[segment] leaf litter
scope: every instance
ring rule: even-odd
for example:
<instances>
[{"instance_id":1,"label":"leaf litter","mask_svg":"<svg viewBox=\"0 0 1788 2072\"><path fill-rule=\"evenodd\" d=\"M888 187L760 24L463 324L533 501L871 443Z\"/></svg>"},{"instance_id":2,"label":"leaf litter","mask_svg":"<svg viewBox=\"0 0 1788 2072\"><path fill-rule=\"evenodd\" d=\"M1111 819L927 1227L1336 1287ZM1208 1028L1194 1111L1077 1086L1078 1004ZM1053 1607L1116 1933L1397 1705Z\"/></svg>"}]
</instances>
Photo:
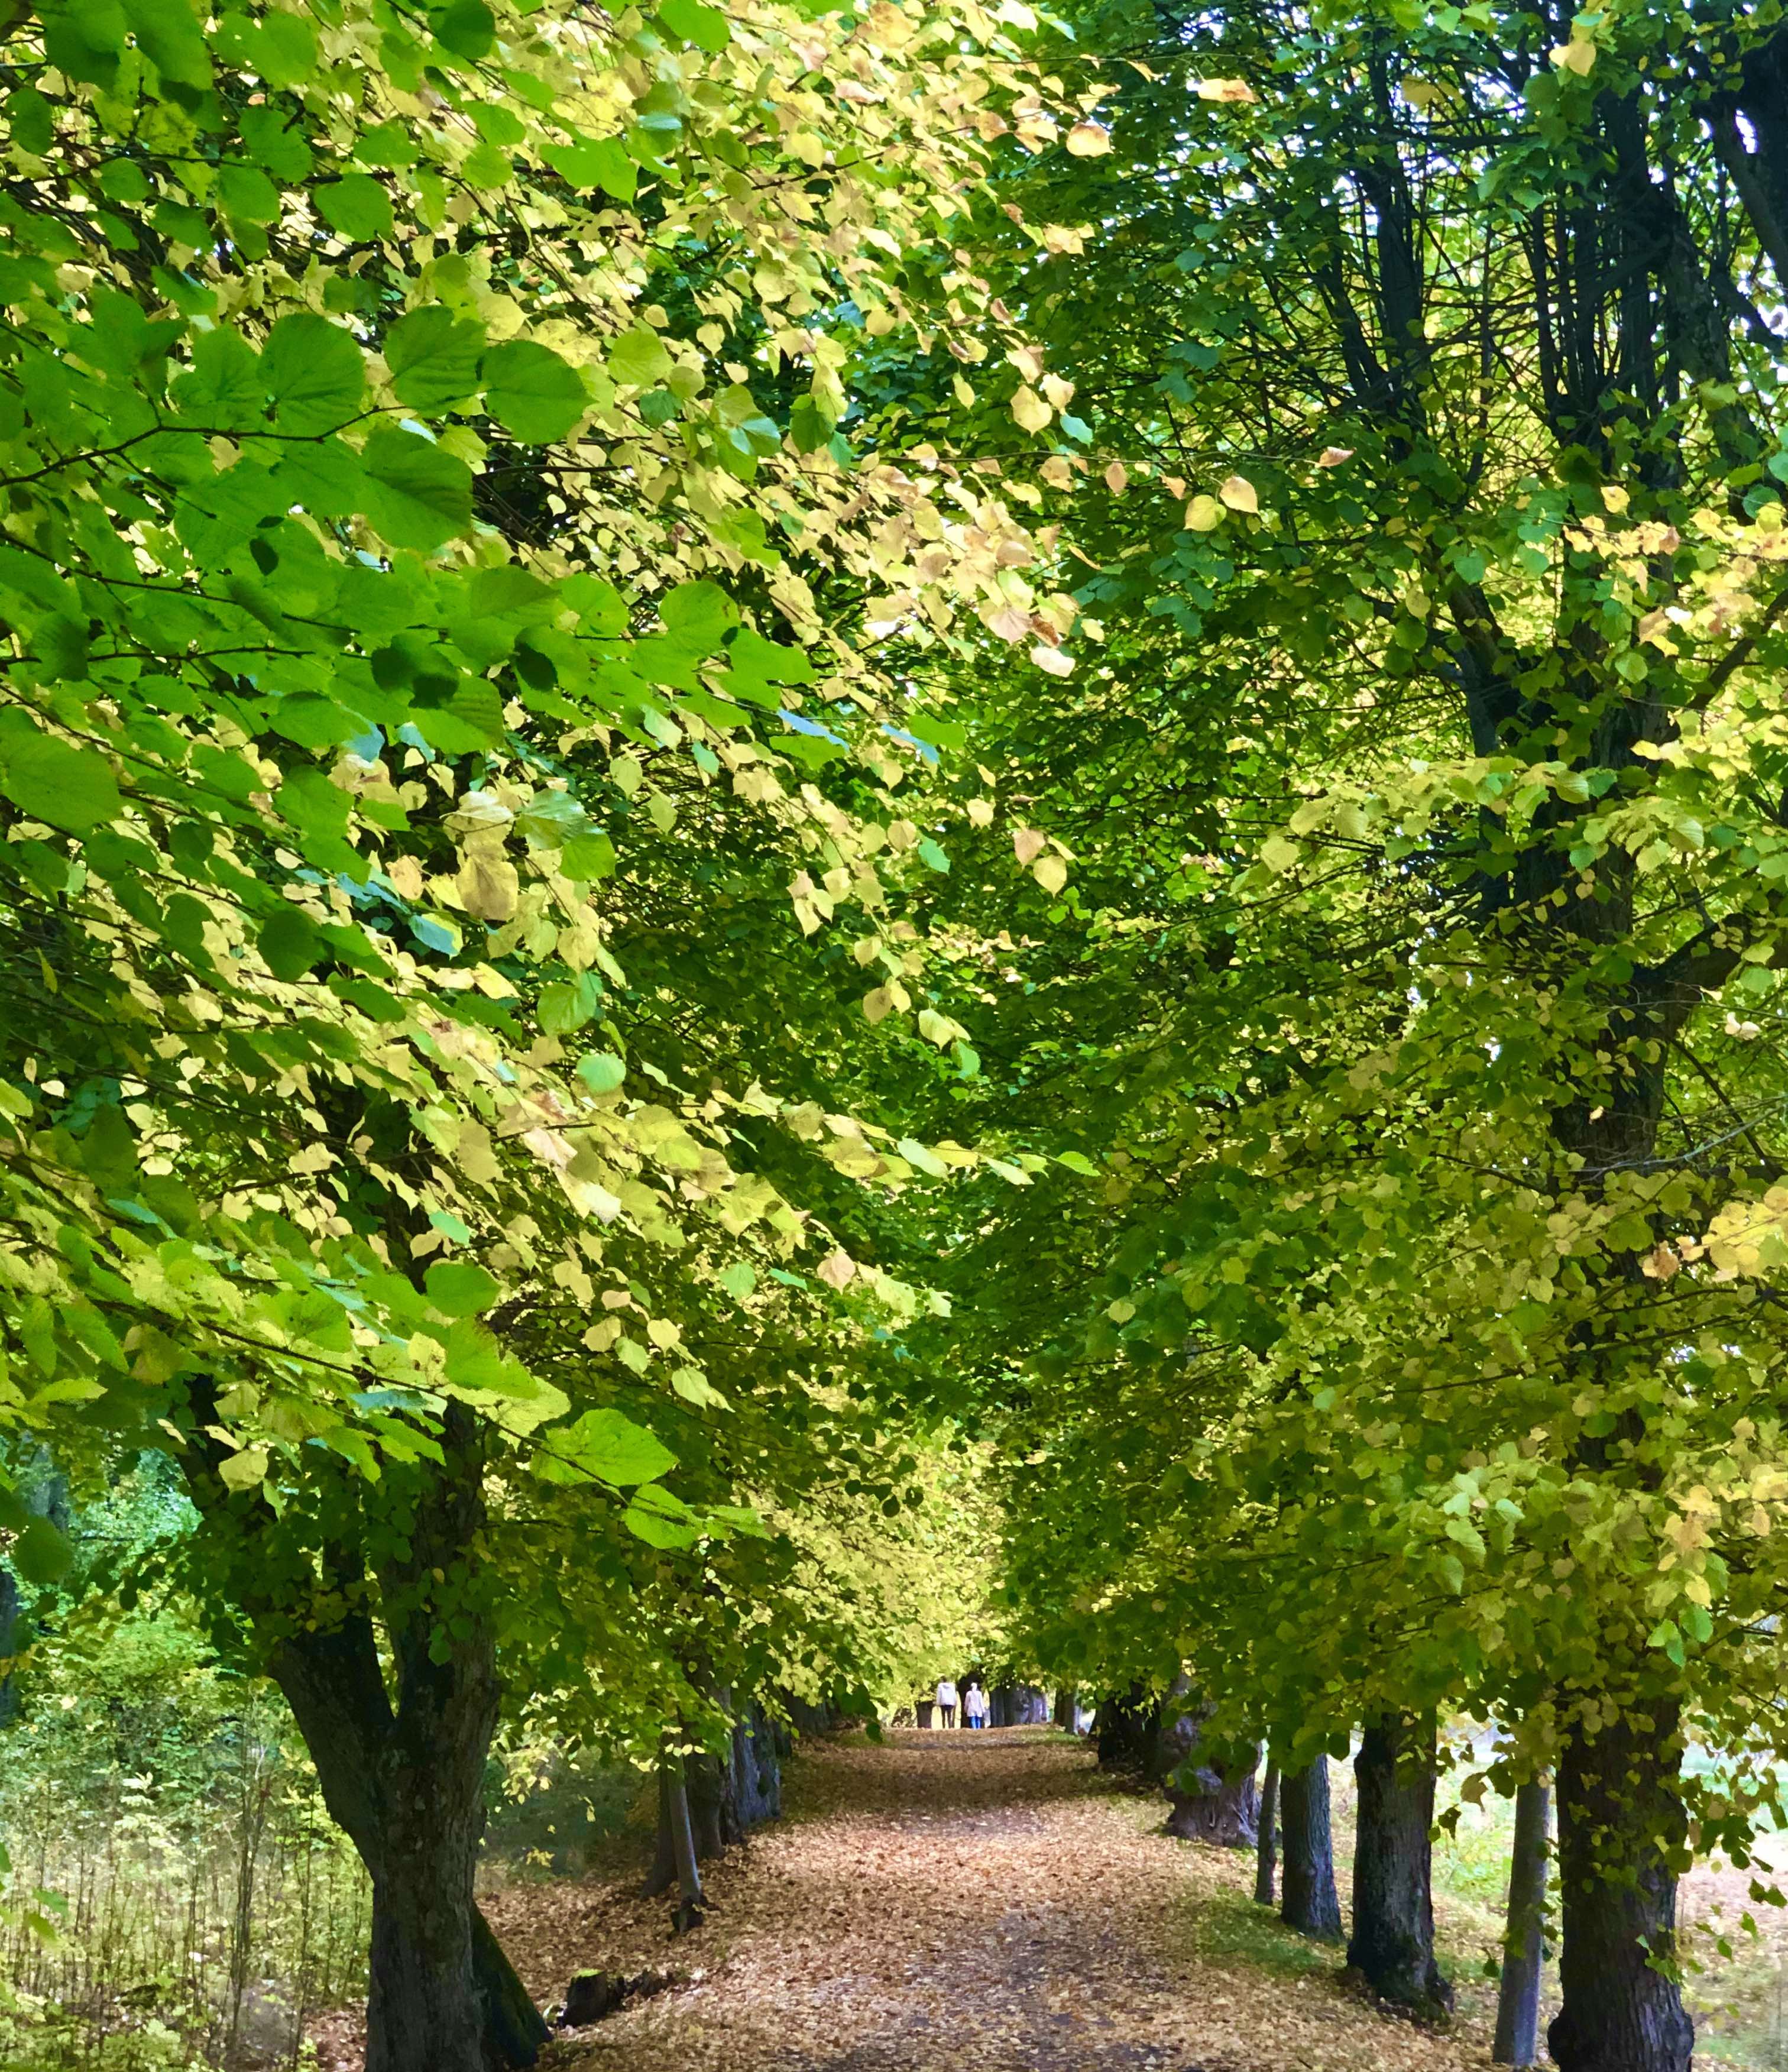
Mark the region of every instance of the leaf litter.
<instances>
[{"instance_id":1,"label":"leaf litter","mask_svg":"<svg viewBox=\"0 0 1788 2072\"><path fill-rule=\"evenodd\" d=\"M1488 2064L1488 1995L1461 1980L1461 2016L1446 2034L1426 2033L1366 2003L1341 1982L1341 1952L1308 1943L1252 1903L1252 1855L1175 1840L1159 1831L1160 1799L1128 1794L1099 1774L1086 1747L1049 1729L976 1733L894 1732L878 1746L858 1736L807 1743L787 1773L787 1815L704 1869L710 1913L693 1935L672 1936L667 1902L637 1897L637 1877L511 1885L486 1897L485 1912L538 2001L557 2004L579 1970L673 1971L683 1983L549 2045L541 2062L556 2072L893 2072L963 2056L981 2072L1457 2072ZM343 2072L359 2063L353 2038L337 2033L319 2058Z\"/></svg>"}]
</instances>

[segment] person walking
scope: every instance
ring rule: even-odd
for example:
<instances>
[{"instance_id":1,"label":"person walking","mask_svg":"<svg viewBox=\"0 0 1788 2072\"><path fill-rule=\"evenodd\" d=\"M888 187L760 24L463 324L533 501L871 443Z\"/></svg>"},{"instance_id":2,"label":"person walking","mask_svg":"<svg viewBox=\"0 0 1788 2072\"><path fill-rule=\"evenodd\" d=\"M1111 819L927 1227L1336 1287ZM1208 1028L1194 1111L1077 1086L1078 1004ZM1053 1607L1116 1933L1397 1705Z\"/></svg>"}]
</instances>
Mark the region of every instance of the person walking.
<instances>
[{"instance_id":1,"label":"person walking","mask_svg":"<svg viewBox=\"0 0 1788 2072\"><path fill-rule=\"evenodd\" d=\"M947 1676L939 1679L936 1686L935 1698L943 1727L947 1729L955 1727L959 1700L957 1688L953 1681Z\"/></svg>"},{"instance_id":2,"label":"person walking","mask_svg":"<svg viewBox=\"0 0 1788 2072\"><path fill-rule=\"evenodd\" d=\"M963 1696L963 1708L966 1728L972 1729L984 1729L987 1725L989 1707L988 1694L978 1679L972 1678Z\"/></svg>"}]
</instances>

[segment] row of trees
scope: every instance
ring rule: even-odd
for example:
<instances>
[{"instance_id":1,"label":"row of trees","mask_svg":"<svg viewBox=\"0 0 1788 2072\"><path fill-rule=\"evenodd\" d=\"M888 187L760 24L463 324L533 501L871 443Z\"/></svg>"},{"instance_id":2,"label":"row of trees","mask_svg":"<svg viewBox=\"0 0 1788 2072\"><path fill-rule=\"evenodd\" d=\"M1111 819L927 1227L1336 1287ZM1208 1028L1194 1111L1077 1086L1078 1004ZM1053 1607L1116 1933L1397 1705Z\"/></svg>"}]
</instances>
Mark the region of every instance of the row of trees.
<instances>
[{"instance_id":1,"label":"row of trees","mask_svg":"<svg viewBox=\"0 0 1788 2072\"><path fill-rule=\"evenodd\" d=\"M717 1843L768 1799L769 1696L787 1714L857 1690L911 1651L894 1577L948 1594L923 1514L960 1461L899 1416L902 1330L944 1298L902 1272L900 1190L980 1157L877 1120L978 1069L961 1027L919 997L933 952L910 917L952 858L902 802L956 730L875 663L873 631L912 615L958 652L1022 599L1026 643L1052 660L1075 608L1021 574L1042 553L990 479L957 467L939 436L904 468L868 449L855 391L932 349L999 366L1019 335L953 234L1016 124L1056 132L1011 36L1028 10L666 3L606 17L551 1L44 3L4 15L5 258L0 261L0 922L2 1404L21 1463L46 1445L79 1497L146 1449L177 1461L199 1524L121 1589L185 1590L224 1646L275 1679L372 1884L369 2072L472 2072L532 2062L545 2029L473 1901L487 1755L496 1726L658 1761L693 1875L684 1758L697 1754L697 1824ZM63 1530L13 1505L10 1561L32 1585L67 1566Z\"/></svg>"},{"instance_id":2,"label":"row of trees","mask_svg":"<svg viewBox=\"0 0 1788 2072\"><path fill-rule=\"evenodd\" d=\"M1092 458L1076 489L1082 668L1067 682L989 684L968 706L972 751L1027 787L1032 821L1073 857L1047 918L974 971L987 1122L1068 1139L1099 1179L975 1199L955 1224L981 1358L960 1388L1006 1434L1012 1596L1041 1663L1083 1687L1165 1692L1187 1663L1217 1739L1269 1740L1288 1778L1364 1726L1362 1790L1402 1840L1393 1930L1358 1960L1396 1999L1435 2004L1422 1868L1437 1713L1495 1723L1494 1787L1557 1778L1564 2002L1550 2047L1567 2072L1679 2072L1693 2046L1672 1955L1675 1881L1694 1852L1725 1848L1741 1865L1782 1755L1781 1323L1783 605L1782 33L1771 9L1291 8L1245 1L1211 11L1089 7L1061 72L1105 88L1109 157L1041 161L1022 187L1054 215L1097 220L1093 274L1016 253L1006 294L1068 379ZM997 923L964 875L960 927L986 943Z\"/></svg>"},{"instance_id":3,"label":"row of trees","mask_svg":"<svg viewBox=\"0 0 1788 2072\"><path fill-rule=\"evenodd\" d=\"M1000 1445L1022 1650L1067 1684L1167 1691L1189 1663L1210 1745L1267 1738L1293 1778L1363 1723L1387 1819L1420 1855L1435 1716L1461 1710L1504 1730L1496 1784L1558 1778L1567 2072L1685 2066L1692 2041L1671 1968L1674 1881L1692 1845L1743 1851L1780 1757L1782 1069L1772 1014L1785 936L1781 364L1784 50L1772 10L1223 7L771 6L678 0L599 20L568 4L117 4L8 14L0 404L0 919L6 1414L80 1483L146 1446L178 1458L202 1520L174 1572L278 1680L375 1886L370 2066L525 2062L538 2026L471 1901L483 1759L504 1694L531 1728L681 1759L779 1686L814 1700L876 1667L869 1537L925 1507L916 1431L952 1419ZM15 1564L42 1577L66 1554L54 1522L16 1515Z\"/></svg>"}]
</instances>

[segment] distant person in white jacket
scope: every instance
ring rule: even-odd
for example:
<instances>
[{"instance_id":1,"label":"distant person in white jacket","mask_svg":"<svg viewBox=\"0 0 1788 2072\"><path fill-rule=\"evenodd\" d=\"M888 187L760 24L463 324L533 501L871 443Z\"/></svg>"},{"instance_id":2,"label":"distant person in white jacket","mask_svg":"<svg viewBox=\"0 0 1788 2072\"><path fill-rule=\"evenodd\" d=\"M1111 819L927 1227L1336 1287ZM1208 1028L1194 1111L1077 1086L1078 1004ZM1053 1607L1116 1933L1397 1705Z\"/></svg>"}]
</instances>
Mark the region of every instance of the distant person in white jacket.
<instances>
[{"instance_id":1,"label":"distant person in white jacket","mask_svg":"<svg viewBox=\"0 0 1788 2072\"><path fill-rule=\"evenodd\" d=\"M972 1680L963 1694L963 1707L965 1725L969 1729L985 1729L989 1710L988 1694L978 1680Z\"/></svg>"},{"instance_id":2,"label":"distant person in white jacket","mask_svg":"<svg viewBox=\"0 0 1788 2072\"><path fill-rule=\"evenodd\" d=\"M959 1698L957 1688L954 1682L947 1677L938 1681L935 1691L935 1700L943 1728L955 1727Z\"/></svg>"}]
</instances>

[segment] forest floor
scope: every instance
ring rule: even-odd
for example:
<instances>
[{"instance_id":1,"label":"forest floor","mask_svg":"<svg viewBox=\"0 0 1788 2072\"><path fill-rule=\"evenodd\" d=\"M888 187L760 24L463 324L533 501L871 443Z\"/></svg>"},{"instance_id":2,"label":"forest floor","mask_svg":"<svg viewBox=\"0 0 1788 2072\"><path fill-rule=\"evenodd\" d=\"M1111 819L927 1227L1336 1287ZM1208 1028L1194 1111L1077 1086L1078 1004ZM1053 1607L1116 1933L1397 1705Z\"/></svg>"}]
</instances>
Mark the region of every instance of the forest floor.
<instances>
[{"instance_id":1,"label":"forest floor","mask_svg":"<svg viewBox=\"0 0 1788 2072\"><path fill-rule=\"evenodd\" d=\"M1490 2004L1482 1984L1462 1978L1461 2020L1443 2037L1379 2013L1340 1984L1340 1953L1296 1937L1252 1901L1252 1857L1172 1840L1160 1832L1161 1801L1124 1794L1097 1773L1085 1745L1048 1729L976 1733L895 1732L878 1746L859 1737L808 1744L787 1772L787 1815L709 1870L709 1916L693 1935L672 1938L666 1902L639 1900L636 1881L509 1884L487 1902L494 1926L541 2004L562 2001L569 1976L580 1968L670 1971L684 1982L552 2045L545 2062L559 2072L911 2072L960 2061L980 2072L1457 2072L1486 2063ZM1441 1919L1476 1945L1484 1923L1449 1921Z\"/></svg>"}]
</instances>

